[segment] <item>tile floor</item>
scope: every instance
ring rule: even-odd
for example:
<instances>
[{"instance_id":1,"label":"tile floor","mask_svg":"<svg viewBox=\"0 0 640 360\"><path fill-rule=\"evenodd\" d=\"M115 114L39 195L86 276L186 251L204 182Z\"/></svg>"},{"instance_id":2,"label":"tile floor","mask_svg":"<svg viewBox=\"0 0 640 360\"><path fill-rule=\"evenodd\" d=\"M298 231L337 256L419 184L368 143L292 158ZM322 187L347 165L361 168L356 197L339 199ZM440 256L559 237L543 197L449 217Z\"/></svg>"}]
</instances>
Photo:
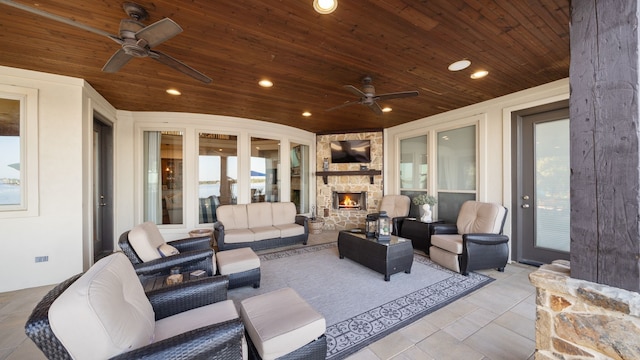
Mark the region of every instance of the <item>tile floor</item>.
<instances>
[{"instance_id":1,"label":"tile floor","mask_svg":"<svg viewBox=\"0 0 640 360\"><path fill-rule=\"evenodd\" d=\"M528 274L537 268L519 264L509 264L503 274L493 270L479 271L496 279L494 282L386 337L347 358L349 360L422 360L429 359L448 360L532 360L535 347L535 289L528 280ZM52 285L10 292L0 293L0 360L44 359L44 356L24 333L24 324L36 303L50 290ZM336 232L324 230L322 234L310 235L309 245L333 241L337 238Z\"/></svg>"}]
</instances>

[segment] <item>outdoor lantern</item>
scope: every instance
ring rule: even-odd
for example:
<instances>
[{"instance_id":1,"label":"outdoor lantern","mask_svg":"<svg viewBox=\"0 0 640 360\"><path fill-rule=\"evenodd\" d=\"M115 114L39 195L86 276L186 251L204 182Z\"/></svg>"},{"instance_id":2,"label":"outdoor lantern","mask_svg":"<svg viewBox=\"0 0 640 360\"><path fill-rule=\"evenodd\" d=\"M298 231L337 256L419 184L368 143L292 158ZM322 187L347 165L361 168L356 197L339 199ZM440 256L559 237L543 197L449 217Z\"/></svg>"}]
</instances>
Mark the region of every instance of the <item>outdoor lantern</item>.
<instances>
[{"instance_id":1,"label":"outdoor lantern","mask_svg":"<svg viewBox=\"0 0 640 360\"><path fill-rule=\"evenodd\" d=\"M371 238L375 237L377 230L377 222L378 214L367 214L365 224L365 230L366 236L367 238Z\"/></svg>"},{"instance_id":2,"label":"outdoor lantern","mask_svg":"<svg viewBox=\"0 0 640 360\"><path fill-rule=\"evenodd\" d=\"M391 238L391 219L387 216L386 211L380 211L377 221L376 233L376 237L378 241L389 241Z\"/></svg>"}]
</instances>

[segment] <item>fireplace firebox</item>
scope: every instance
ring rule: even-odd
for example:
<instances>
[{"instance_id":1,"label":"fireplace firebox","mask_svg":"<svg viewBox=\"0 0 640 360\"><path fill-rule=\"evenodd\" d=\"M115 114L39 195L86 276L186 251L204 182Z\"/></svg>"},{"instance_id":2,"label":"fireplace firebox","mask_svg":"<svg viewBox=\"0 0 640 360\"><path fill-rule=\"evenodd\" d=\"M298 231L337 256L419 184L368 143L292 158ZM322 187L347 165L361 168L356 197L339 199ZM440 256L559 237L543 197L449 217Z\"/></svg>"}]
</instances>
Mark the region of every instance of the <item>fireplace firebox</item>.
<instances>
[{"instance_id":1,"label":"fireplace firebox","mask_svg":"<svg viewBox=\"0 0 640 360\"><path fill-rule=\"evenodd\" d=\"M340 210L366 210L367 206L367 191L355 192L341 192L333 191L333 209Z\"/></svg>"}]
</instances>

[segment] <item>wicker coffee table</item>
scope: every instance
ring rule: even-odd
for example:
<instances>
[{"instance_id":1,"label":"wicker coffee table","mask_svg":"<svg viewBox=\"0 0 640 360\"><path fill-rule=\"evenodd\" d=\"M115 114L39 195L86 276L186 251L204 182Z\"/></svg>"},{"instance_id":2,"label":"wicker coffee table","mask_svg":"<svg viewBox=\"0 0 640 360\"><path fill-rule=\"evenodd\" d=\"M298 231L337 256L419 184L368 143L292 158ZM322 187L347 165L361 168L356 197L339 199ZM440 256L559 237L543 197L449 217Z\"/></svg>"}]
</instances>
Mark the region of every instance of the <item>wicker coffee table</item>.
<instances>
[{"instance_id":1,"label":"wicker coffee table","mask_svg":"<svg viewBox=\"0 0 640 360\"><path fill-rule=\"evenodd\" d=\"M384 281L390 281L390 275L403 271L408 274L410 273L413 261L413 248L411 240L395 236L391 236L391 241L378 242L375 238L367 238L363 232L355 232L352 230L344 230L339 232L338 243L339 257L342 259L346 257L356 262L384 275Z\"/></svg>"}]
</instances>

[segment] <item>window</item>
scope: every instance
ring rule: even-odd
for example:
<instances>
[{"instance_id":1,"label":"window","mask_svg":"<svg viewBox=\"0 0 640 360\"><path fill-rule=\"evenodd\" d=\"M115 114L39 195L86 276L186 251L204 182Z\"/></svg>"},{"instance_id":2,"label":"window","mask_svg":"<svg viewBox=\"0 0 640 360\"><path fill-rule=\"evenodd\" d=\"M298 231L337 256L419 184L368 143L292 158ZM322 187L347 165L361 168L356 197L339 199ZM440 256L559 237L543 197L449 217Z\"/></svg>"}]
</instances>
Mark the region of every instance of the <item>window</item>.
<instances>
[{"instance_id":1,"label":"window","mask_svg":"<svg viewBox=\"0 0 640 360\"><path fill-rule=\"evenodd\" d=\"M437 157L438 219L450 222L455 222L461 205L465 200L476 200L477 175L476 168L476 125L456 129L437 132Z\"/></svg>"},{"instance_id":2,"label":"window","mask_svg":"<svg viewBox=\"0 0 640 360\"><path fill-rule=\"evenodd\" d=\"M234 204L237 202L238 191L237 186L238 172L237 168L238 164L237 159L237 136L231 135L211 133L199 133L198 194L199 200L198 204L199 224L209 223L213 223L217 221L216 210L219 205Z\"/></svg>"},{"instance_id":3,"label":"window","mask_svg":"<svg viewBox=\"0 0 640 360\"><path fill-rule=\"evenodd\" d=\"M412 198L422 193L427 192L428 186L428 139L427 135L419 136L400 140L400 193L408 196ZM411 204L411 208L409 216L414 217L419 217L419 208L415 205Z\"/></svg>"},{"instance_id":4,"label":"window","mask_svg":"<svg viewBox=\"0 0 640 360\"><path fill-rule=\"evenodd\" d=\"M181 131L144 131L144 138L144 221L154 221L157 224L183 224L183 218L183 136Z\"/></svg>"},{"instance_id":5,"label":"window","mask_svg":"<svg viewBox=\"0 0 640 360\"><path fill-rule=\"evenodd\" d=\"M309 180L310 176L309 159L309 146L295 143L291 143L291 169L290 173L291 181L291 201L296 205L297 213L306 213L310 211L310 195Z\"/></svg>"},{"instance_id":6,"label":"window","mask_svg":"<svg viewBox=\"0 0 640 360\"><path fill-rule=\"evenodd\" d=\"M280 186L279 181L282 174L278 174L278 170L280 166L279 159L279 141L276 140L253 137L251 139L251 200L253 202L278 202Z\"/></svg>"},{"instance_id":7,"label":"window","mask_svg":"<svg viewBox=\"0 0 640 360\"><path fill-rule=\"evenodd\" d=\"M37 90L17 87L0 85L0 217L30 216L38 214L38 145Z\"/></svg>"}]
</instances>

